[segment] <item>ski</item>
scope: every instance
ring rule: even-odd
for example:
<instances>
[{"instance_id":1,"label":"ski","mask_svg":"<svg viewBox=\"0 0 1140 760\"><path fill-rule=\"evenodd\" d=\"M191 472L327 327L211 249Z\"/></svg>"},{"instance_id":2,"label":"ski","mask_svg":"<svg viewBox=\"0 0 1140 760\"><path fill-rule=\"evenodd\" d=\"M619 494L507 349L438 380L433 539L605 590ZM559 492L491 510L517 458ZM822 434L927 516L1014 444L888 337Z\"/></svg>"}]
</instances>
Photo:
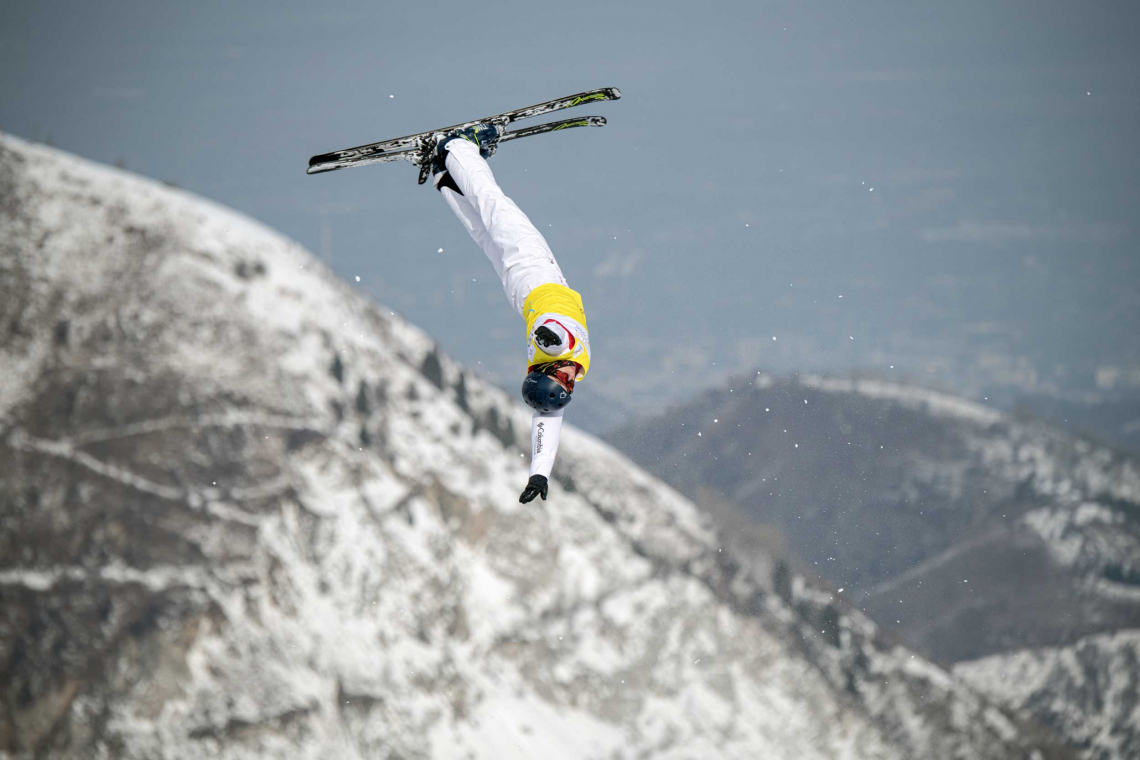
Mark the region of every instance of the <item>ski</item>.
<instances>
[{"instance_id":1,"label":"ski","mask_svg":"<svg viewBox=\"0 0 1140 760\"><path fill-rule=\"evenodd\" d=\"M425 155L419 147L400 150L394 150L370 156L358 157L323 164L309 169L308 174L315 174L343 168L401 161L406 161L420 166ZM520 138L578 127L602 127L606 125L606 118L599 116L588 116L562 120L528 127L508 132L499 139L499 144Z\"/></svg>"},{"instance_id":2,"label":"ski","mask_svg":"<svg viewBox=\"0 0 1140 760\"><path fill-rule=\"evenodd\" d=\"M576 127L602 127L606 125L606 118L599 116L589 116L569 119L527 127L506 133L499 140L499 144L516 139Z\"/></svg>"},{"instance_id":3,"label":"ski","mask_svg":"<svg viewBox=\"0 0 1140 760\"><path fill-rule=\"evenodd\" d=\"M405 157L389 158L382 161L376 160L379 156L412 149L416 152L422 151L425 141L433 134L465 128L483 122L493 122L505 125L587 103L620 99L620 91L616 88L599 88L520 109L443 128L314 156L310 158L307 173L315 174L353 166L399 160L409 160ZM526 136L554 130L549 129L521 134L524 130L508 133L501 139L506 140L511 133ZM595 123L580 126L601 126Z\"/></svg>"}]
</instances>

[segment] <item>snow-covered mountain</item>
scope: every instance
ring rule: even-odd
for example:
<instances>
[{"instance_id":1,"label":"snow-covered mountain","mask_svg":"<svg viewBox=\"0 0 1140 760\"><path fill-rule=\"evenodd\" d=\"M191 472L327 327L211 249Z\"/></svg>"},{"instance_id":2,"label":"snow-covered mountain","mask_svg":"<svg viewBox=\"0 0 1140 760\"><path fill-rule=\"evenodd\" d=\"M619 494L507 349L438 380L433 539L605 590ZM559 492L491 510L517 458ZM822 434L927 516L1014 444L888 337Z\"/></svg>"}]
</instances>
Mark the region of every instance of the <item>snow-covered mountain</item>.
<instances>
[{"instance_id":1,"label":"snow-covered mountain","mask_svg":"<svg viewBox=\"0 0 1140 760\"><path fill-rule=\"evenodd\" d=\"M1046 647L1000 654L955 666L954 673L993 698L1046 725L1053 726L1090 760L1107 760L1136 757L1140 741L1140 631L1133 630L1085 637L1066 647Z\"/></svg>"},{"instance_id":2,"label":"snow-covered mountain","mask_svg":"<svg viewBox=\"0 0 1140 760\"><path fill-rule=\"evenodd\" d=\"M428 337L336 279L300 247L238 214L162 185L0 135L0 753L8 758L568 758L1064 758L1069 753L935 666L883 637L864 615L798 579L779 595L767 593L690 502L594 438L567 429L549 501L519 506L529 416L514 401L441 355Z\"/></svg>"},{"instance_id":3,"label":"snow-covered mountain","mask_svg":"<svg viewBox=\"0 0 1140 760\"><path fill-rule=\"evenodd\" d=\"M960 398L889 382L804 376L781 380L761 374L738 379L654 419L628 424L609 439L643 467L698 501L727 501L757 522L775 526L808 573L845 589L858 606L909 646L951 663L986 658L959 671L986 691L1058 731L1092 758L1131 758L1140 754L1134 729L1124 729L1134 717L1135 701L1113 705L1104 691L1110 683L1133 696L1140 685L1138 668L1109 672L1121 658L1140 658L1135 637L1112 638L1115 656L1087 657L1089 651L1103 651L1100 636L1140 628L1140 466L1131 456L1057 430L1038 421L1013 417ZM1000 689L990 688L1028 660L1040 661L1033 686L1005 681ZM1065 663L1076 657L1086 664L1084 676L1067 680ZM1088 733L1093 724L1105 730L1093 741Z\"/></svg>"}]
</instances>

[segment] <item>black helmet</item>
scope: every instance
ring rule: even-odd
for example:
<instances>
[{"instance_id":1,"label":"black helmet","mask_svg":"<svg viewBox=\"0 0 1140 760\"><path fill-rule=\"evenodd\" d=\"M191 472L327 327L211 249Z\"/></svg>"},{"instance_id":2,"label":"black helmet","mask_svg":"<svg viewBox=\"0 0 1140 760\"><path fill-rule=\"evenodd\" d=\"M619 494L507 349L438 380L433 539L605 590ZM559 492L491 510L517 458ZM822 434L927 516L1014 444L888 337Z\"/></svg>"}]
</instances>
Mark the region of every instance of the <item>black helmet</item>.
<instances>
[{"instance_id":1,"label":"black helmet","mask_svg":"<svg viewBox=\"0 0 1140 760\"><path fill-rule=\"evenodd\" d=\"M522 396L527 405L541 412L551 412L565 407L572 399L571 392L567 390L555 380L542 372L537 370L528 373L522 384Z\"/></svg>"}]
</instances>

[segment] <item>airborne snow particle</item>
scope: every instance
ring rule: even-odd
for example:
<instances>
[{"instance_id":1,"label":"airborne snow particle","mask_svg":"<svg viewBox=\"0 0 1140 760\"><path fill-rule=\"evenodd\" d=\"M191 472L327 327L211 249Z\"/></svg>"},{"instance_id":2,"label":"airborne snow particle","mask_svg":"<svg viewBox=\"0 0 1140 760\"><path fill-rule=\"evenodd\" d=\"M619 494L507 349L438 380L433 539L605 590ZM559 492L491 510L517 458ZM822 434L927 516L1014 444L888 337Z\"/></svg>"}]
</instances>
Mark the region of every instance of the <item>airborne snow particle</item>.
<instances>
[{"instance_id":1,"label":"airborne snow particle","mask_svg":"<svg viewBox=\"0 0 1140 760\"><path fill-rule=\"evenodd\" d=\"M774 342L775 340L776 342L777 338L778 337L774 336L772 338Z\"/></svg>"},{"instance_id":2,"label":"airborne snow particle","mask_svg":"<svg viewBox=\"0 0 1140 760\"><path fill-rule=\"evenodd\" d=\"M869 188L869 192L873 192L874 188L872 187L873 188Z\"/></svg>"},{"instance_id":3,"label":"airborne snow particle","mask_svg":"<svg viewBox=\"0 0 1140 760\"><path fill-rule=\"evenodd\" d=\"M440 253L444 252L444 250L441 246L441 248L439 248L437 252Z\"/></svg>"},{"instance_id":4,"label":"airborne snow particle","mask_svg":"<svg viewBox=\"0 0 1140 760\"><path fill-rule=\"evenodd\" d=\"M361 279L360 276L355 276L355 280L358 282L360 282Z\"/></svg>"},{"instance_id":5,"label":"airborne snow particle","mask_svg":"<svg viewBox=\"0 0 1140 760\"><path fill-rule=\"evenodd\" d=\"M395 98L394 97L394 94L390 94L389 97L391 99Z\"/></svg>"},{"instance_id":6,"label":"airborne snow particle","mask_svg":"<svg viewBox=\"0 0 1140 760\"><path fill-rule=\"evenodd\" d=\"M841 593L845 590L844 589L843 587L840 587L837 593Z\"/></svg>"},{"instance_id":7,"label":"airborne snow particle","mask_svg":"<svg viewBox=\"0 0 1140 760\"><path fill-rule=\"evenodd\" d=\"M849 336L850 339L853 340L853 336Z\"/></svg>"}]
</instances>

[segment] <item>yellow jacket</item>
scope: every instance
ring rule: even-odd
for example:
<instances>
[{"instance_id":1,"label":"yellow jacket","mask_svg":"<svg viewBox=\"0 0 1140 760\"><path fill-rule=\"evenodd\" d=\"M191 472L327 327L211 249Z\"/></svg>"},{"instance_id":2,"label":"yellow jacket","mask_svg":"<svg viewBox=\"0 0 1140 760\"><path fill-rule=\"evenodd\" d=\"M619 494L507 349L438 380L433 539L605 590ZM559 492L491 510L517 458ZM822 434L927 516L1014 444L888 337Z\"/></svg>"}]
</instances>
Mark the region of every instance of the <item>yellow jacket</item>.
<instances>
[{"instance_id":1,"label":"yellow jacket","mask_svg":"<svg viewBox=\"0 0 1140 760\"><path fill-rule=\"evenodd\" d=\"M527 324L528 342L528 370L535 365L561 360L571 360L582 366L577 378L582 379L588 371L590 364L590 347L585 314L580 294L561 284L549 283L534 288L524 301L523 314ZM555 329L556 333L563 334L568 333L568 340L563 341L564 352L556 356L548 355L536 341L534 335L536 328L545 325L552 328L562 327L562 331Z\"/></svg>"}]
</instances>

